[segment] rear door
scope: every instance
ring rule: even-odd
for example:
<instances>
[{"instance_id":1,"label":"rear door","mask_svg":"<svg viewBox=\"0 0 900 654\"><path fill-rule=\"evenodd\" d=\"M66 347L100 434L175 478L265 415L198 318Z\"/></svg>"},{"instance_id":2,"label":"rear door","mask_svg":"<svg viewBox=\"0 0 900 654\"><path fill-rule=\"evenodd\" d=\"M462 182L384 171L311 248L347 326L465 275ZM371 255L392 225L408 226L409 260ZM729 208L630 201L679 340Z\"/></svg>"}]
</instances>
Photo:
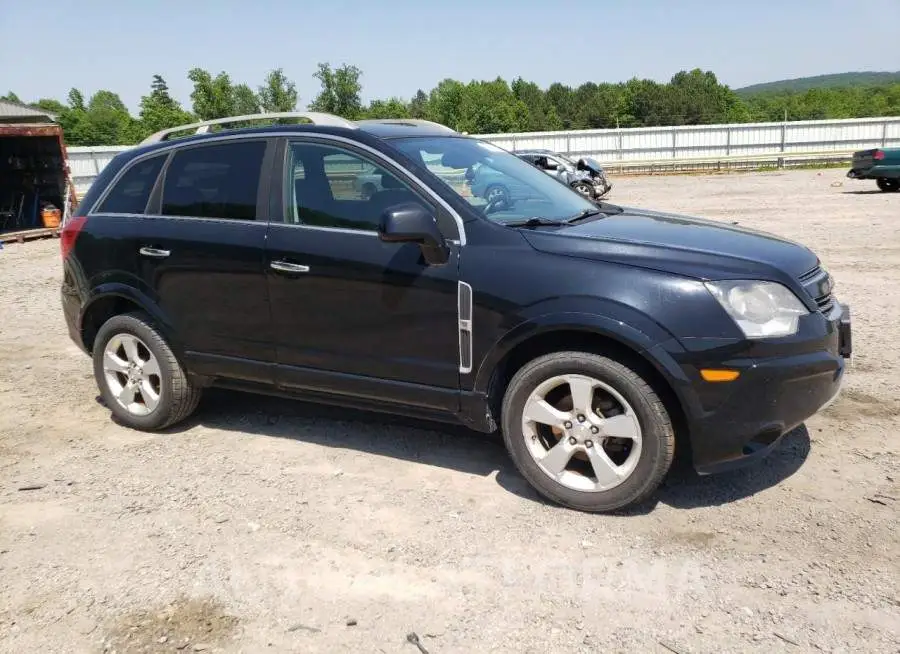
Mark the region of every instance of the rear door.
<instances>
[{"instance_id":1,"label":"rear door","mask_svg":"<svg viewBox=\"0 0 900 654\"><path fill-rule=\"evenodd\" d=\"M268 212L267 195L274 139L240 137L193 144L173 150L158 182L145 217L140 220L137 237L140 274L178 338L191 368L201 373L263 383L273 382L274 354L264 260Z\"/></svg>"}]
</instances>

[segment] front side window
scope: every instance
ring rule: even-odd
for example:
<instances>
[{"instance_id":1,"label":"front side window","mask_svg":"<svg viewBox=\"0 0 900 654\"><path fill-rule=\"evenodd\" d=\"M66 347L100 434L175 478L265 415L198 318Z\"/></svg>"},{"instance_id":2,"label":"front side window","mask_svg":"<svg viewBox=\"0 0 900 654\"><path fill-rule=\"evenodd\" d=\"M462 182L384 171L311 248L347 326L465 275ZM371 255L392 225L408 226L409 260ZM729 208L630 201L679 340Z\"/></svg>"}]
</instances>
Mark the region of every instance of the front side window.
<instances>
[{"instance_id":1,"label":"front side window","mask_svg":"<svg viewBox=\"0 0 900 654\"><path fill-rule=\"evenodd\" d=\"M596 208L593 204L553 178L515 155L484 141L472 138L447 136L449 137L411 137L391 140L391 144L413 159L419 161L471 205L491 220L499 222L516 222L534 217L550 220L566 220Z\"/></svg>"},{"instance_id":2,"label":"front side window","mask_svg":"<svg viewBox=\"0 0 900 654\"><path fill-rule=\"evenodd\" d=\"M241 141L187 148L176 153L166 171L162 200L162 214L172 216L252 220L257 219L257 201L262 163L266 148L265 141Z\"/></svg>"},{"instance_id":3,"label":"front side window","mask_svg":"<svg viewBox=\"0 0 900 654\"><path fill-rule=\"evenodd\" d=\"M352 151L329 145L294 142L288 149L288 182L285 189L287 210L286 219L288 223L335 228L376 231L384 211L394 205L410 202L425 203L418 194L394 175L373 162Z\"/></svg>"},{"instance_id":4,"label":"front side window","mask_svg":"<svg viewBox=\"0 0 900 654\"><path fill-rule=\"evenodd\" d=\"M139 162L131 166L122 176L112 189L97 210L102 213L135 214L143 214L160 171L167 157L167 152Z\"/></svg>"}]
</instances>

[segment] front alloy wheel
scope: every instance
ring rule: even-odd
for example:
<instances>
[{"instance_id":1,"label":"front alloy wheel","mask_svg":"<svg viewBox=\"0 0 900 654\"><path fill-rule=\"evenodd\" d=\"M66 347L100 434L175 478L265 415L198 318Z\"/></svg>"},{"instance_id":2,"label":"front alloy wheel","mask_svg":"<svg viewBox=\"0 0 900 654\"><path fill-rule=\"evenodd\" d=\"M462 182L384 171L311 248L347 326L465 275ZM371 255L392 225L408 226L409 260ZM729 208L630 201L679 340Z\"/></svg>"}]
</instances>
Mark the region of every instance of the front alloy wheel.
<instances>
[{"instance_id":1,"label":"front alloy wheel","mask_svg":"<svg viewBox=\"0 0 900 654\"><path fill-rule=\"evenodd\" d=\"M658 396L640 375L620 362L598 355L576 352L564 352L541 357L524 366L511 381L504 400L502 421L506 445L518 468L539 493L553 501L572 508L595 512L612 511L643 500L659 486L671 463L674 452L674 432L667 412Z\"/></svg>"},{"instance_id":2,"label":"front alloy wheel","mask_svg":"<svg viewBox=\"0 0 900 654\"><path fill-rule=\"evenodd\" d=\"M609 490L622 483L633 473L641 453L642 431L633 408L618 392L608 385L592 377L578 374L553 376L539 385L526 400L522 420L522 432L531 455L543 472L564 487L577 491L593 492Z\"/></svg>"}]
</instances>

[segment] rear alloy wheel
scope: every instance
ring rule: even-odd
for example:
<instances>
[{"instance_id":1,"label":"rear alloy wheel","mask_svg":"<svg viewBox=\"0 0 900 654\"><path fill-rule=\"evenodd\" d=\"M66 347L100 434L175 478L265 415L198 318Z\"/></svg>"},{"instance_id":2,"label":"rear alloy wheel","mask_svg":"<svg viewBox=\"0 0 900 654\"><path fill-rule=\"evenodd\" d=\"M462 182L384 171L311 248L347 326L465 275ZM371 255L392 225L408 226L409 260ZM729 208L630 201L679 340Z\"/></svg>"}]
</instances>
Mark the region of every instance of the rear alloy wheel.
<instances>
[{"instance_id":1,"label":"rear alloy wheel","mask_svg":"<svg viewBox=\"0 0 900 654\"><path fill-rule=\"evenodd\" d=\"M505 443L518 469L540 494L552 501L571 508L592 512L609 512L642 501L656 490L670 467L674 452L674 433L670 419L660 399L642 377L625 365L609 358L581 352L563 352L540 357L523 367L512 379L505 395L502 420Z\"/></svg>"},{"instance_id":2,"label":"rear alloy wheel","mask_svg":"<svg viewBox=\"0 0 900 654\"><path fill-rule=\"evenodd\" d=\"M163 429L183 420L194 411L199 401L201 389L192 384L169 346L150 321L149 317L141 312L115 316L102 325L96 337L93 352L95 378L105 403L119 421L129 427L146 431L153 431Z\"/></svg>"},{"instance_id":3,"label":"rear alloy wheel","mask_svg":"<svg viewBox=\"0 0 900 654\"><path fill-rule=\"evenodd\" d=\"M900 191L900 179L896 178L878 178L876 182L879 189L885 192L895 192Z\"/></svg>"}]
</instances>

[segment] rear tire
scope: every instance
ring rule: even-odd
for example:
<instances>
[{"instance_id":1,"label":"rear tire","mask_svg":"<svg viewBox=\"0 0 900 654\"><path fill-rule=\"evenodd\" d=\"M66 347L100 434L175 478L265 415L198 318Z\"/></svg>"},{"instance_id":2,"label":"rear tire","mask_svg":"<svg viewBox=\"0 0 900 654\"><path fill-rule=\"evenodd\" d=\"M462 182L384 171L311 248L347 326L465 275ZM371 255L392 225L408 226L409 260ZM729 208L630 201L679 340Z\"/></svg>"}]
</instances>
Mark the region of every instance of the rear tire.
<instances>
[{"instance_id":1,"label":"rear tire","mask_svg":"<svg viewBox=\"0 0 900 654\"><path fill-rule=\"evenodd\" d=\"M881 191L888 192L895 192L900 191L900 179L896 178L878 178L876 181L878 187Z\"/></svg>"},{"instance_id":2,"label":"rear tire","mask_svg":"<svg viewBox=\"0 0 900 654\"><path fill-rule=\"evenodd\" d=\"M95 378L104 401L117 419L126 426L143 431L159 431L180 422L193 413L199 402L202 390L191 381L164 338L154 326L148 315L141 311L112 317L101 326L94 343L93 356Z\"/></svg>"},{"instance_id":3,"label":"rear tire","mask_svg":"<svg viewBox=\"0 0 900 654\"><path fill-rule=\"evenodd\" d=\"M671 420L662 402L646 380L629 367L613 359L583 352L560 352L539 357L525 365L514 375L505 393L502 410L502 428L505 444L516 467L539 494L551 501L573 509L589 512L611 512L643 501L656 491L670 467L674 456L675 438Z\"/></svg>"}]
</instances>

